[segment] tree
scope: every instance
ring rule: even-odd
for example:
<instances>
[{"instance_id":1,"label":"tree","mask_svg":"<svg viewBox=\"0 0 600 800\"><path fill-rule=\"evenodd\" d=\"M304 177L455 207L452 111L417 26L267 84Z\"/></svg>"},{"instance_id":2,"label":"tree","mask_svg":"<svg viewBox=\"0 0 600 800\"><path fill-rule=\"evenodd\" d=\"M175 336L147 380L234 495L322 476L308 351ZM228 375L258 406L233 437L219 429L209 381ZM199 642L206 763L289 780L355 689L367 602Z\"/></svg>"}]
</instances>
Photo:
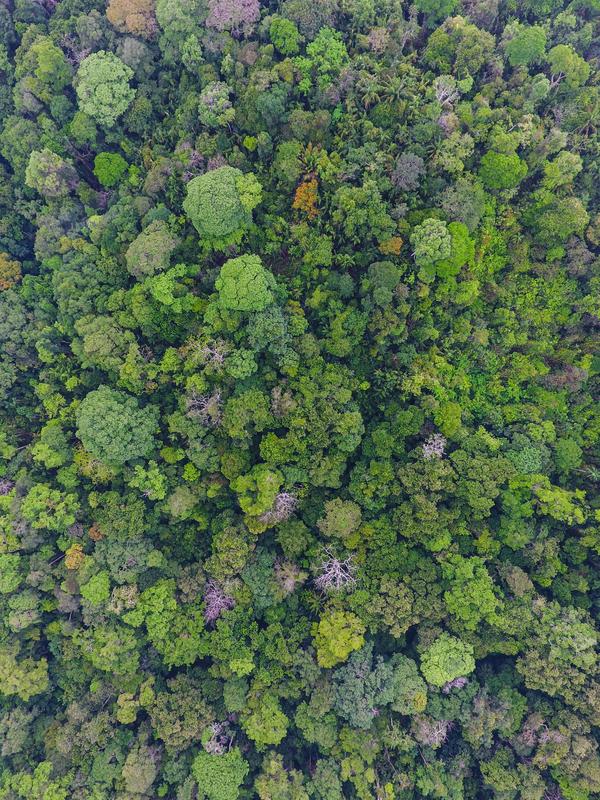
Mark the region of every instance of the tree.
<instances>
[{"instance_id":1,"label":"tree","mask_svg":"<svg viewBox=\"0 0 600 800\"><path fill-rule=\"evenodd\" d=\"M51 103L53 96L61 93L71 80L71 69L63 51L55 43L50 37L38 35L22 55L19 60L15 74L16 79L22 82L24 88L45 103Z\"/></svg>"},{"instance_id":2,"label":"tree","mask_svg":"<svg viewBox=\"0 0 600 800\"><path fill-rule=\"evenodd\" d=\"M320 666L329 668L346 660L351 652L362 647L364 643L365 626L355 614L349 612L329 610L325 612L318 624L313 625L313 633L315 645L317 649L317 659Z\"/></svg>"},{"instance_id":3,"label":"tree","mask_svg":"<svg viewBox=\"0 0 600 800\"><path fill-rule=\"evenodd\" d=\"M373 659L373 643L369 642L350 656L346 665L335 670L333 674L333 679L336 685L336 709L339 715L353 726L362 729L369 729L380 712L380 707L391 705L392 709L406 715L424 711L427 700L427 687L419 675L416 663L401 654L386 662L380 657Z\"/></svg>"},{"instance_id":4,"label":"tree","mask_svg":"<svg viewBox=\"0 0 600 800\"><path fill-rule=\"evenodd\" d=\"M524 221L533 231L539 243L548 247L565 243L571 235L576 234L581 236L589 222L589 215L580 199L572 196L560 197L554 192L543 189L536 193L536 200L524 214Z\"/></svg>"},{"instance_id":5,"label":"tree","mask_svg":"<svg viewBox=\"0 0 600 800\"><path fill-rule=\"evenodd\" d=\"M375 238L378 242L382 242L390 238L395 231L396 227L389 213L375 181L367 179L361 187L343 186L336 191L333 200L332 220L339 226L344 235L354 243Z\"/></svg>"},{"instance_id":6,"label":"tree","mask_svg":"<svg viewBox=\"0 0 600 800\"><path fill-rule=\"evenodd\" d=\"M287 770L283 763L283 756L271 751L264 760L261 772L254 784L256 792L260 800L309 800L309 796L303 785L303 773L295 769Z\"/></svg>"},{"instance_id":7,"label":"tree","mask_svg":"<svg viewBox=\"0 0 600 800\"><path fill-rule=\"evenodd\" d=\"M281 709L279 702L276 696L270 693L265 693L249 701L247 709L249 713L242 719L242 724L248 737L255 742L258 748L262 749L266 746L276 746L283 740L287 732L289 721Z\"/></svg>"},{"instance_id":8,"label":"tree","mask_svg":"<svg viewBox=\"0 0 600 800\"><path fill-rule=\"evenodd\" d=\"M164 742L168 752L177 753L199 743L206 735L214 721L214 712L203 696L201 681L184 674L179 674L167 680L165 690L157 692L152 691L143 704L151 718L154 736Z\"/></svg>"},{"instance_id":9,"label":"tree","mask_svg":"<svg viewBox=\"0 0 600 800\"><path fill-rule=\"evenodd\" d=\"M33 486L22 501L20 511L24 518L30 522L34 529L45 529L64 533L75 521L77 512L79 507L76 496L53 488L49 484L38 483Z\"/></svg>"},{"instance_id":10,"label":"tree","mask_svg":"<svg viewBox=\"0 0 600 800\"><path fill-rule=\"evenodd\" d=\"M273 15L269 29L269 34L271 41L277 50L285 56L291 56L295 55L299 52L300 34L297 27L293 21L277 15Z\"/></svg>"},{"instance_id":11,"label":"tree","mask_svg":"<svg viewBox=\"0 0 600 800\"><path fill-rule=\"evenodd\" d=\"M421 177L425 174L425 162L421 157L413 153L404 151L397 159L391 177L392 183L395 188L404 191L414 191L418 189Z\"/></svg>"},{"instance_id":12,"label":"tree","mask_svg":"<svg viewBox=\"0 0 600 800\"><path fill-rule=\"evenodd\" d=\"M20 570L21 564L21 557L15 553L0 553L0 594L11 594L15 592L23 582L24 577ZM4 497L8 494L7 489L13 489L8 486L8 482L4 482Z\"/></svg>"},{"instance_id":13,"label":"tree","mask_svg":"<svg viewBox=\"0 0 600 800\"><path fill-rule=\"evenodd\" d=\"M132 102L135 96L135 90L130 87L129 82L133 76L133 70L111 52L101 50L86 57L79 67L75 80L75 86L81 110L107 128L113 127L117 119L125 112Z\"/></svg>"},{"instance_id":14,"label":"tree","mask_svg":"<svg viewBox=\"0 0 600 800\"><path fill-rule=\"evenodd\" d=\"M415 4L418 11L425 14L430 24L437 22L451 15L458 3L458 0L416 0Z\"/></svg>"},{"instance_id":15,"label":"tree","mask_svg":"<svg viewBox=\"0 0 600 800\"><path fill-rule=\"evenodd\" d=\"M158 772L158 764L155 751L142 741L137 741L129 751L125 760L121 774L125 785L125 790L133 795L143 796L149 792Z\"/></svg>"},{"instance_id":16,"label":"tree","mask_svg":"<svg viewBox=\"0 0 600 800\"><path fill-rule=\"evenodd\" d=\"M452 249L452 238L446 223L434 218L428 218L420 225L416 226L411 235L411 243L413 247L413 255L417 266L428 267L443 259L450 257Z\"/></svg>"},{"instance_id":17,"label":"tree","mask_svg":"<svg viewBox=\"0 0 600 800\"><path fill-rule=\"evenodd\" d=\"M531 26L523 25L517 21L508 25L504 31L503 37L505 41L504 48L507 54L509 62L513 67L530 65L539 63L542 59L546 49L546 33L543 27L537 25Z\"/></svg>"},{"instance_id":18,"label":"tree","mask_svg":"<svg viewBox=\"0 0 600 800\"><path fill-rule=\"evenodd\" d=\"M48 422L41 430L39 439L32 448L32 454L35 460L44 464L47 469L52 469L62 466L70 460L72 453L67 436L65 433L59 420L53 419Z\"/></svg>"},{"instance_id":19,"label":"tree","mask_svg":"<svg viewBox=\"0 0 600 800\"><path fill-rule=\"evenodd\" d=\"M50 685L47 666L47 660L43 658L38 660L28 657L19 660L17 648L4 645L0 651L0 694L7 696L16 695L25 702L29 701L31 697L45 693Z\"/></svg>"},{"instance_id":20,"label":"tree","mask_svg":"<svg viewBox=\"0 0 600 800\"><path fill-rule=\"evenodd\" d=\"M328 87L339 74L349 58L347 50L340 33L329 27L322 27L313 41L308 44L306 49L307 59L297 59L301 70L305 74L304 83L300 85L308 86L310 72L314 71L316 75L318 88L323 89Z\"/></svg>"},{"instance_id":21,"label":"tree","mask_svg":"<svg viewBox=\"0 0 600 800\"><path fill-rule=\"evenodd\" d=\"M527 164L515 153L508 154L490 151L481 158L479 176L487 188L498 190L515 188L525 177L528 171Z\"/></svg>"},{"instance_id":22,"label":"tree","mask_svg":"<svg viewBox=\"0 0 600 800\"><path fill-rule=\"evenodd\" d=\"M242 756L238 747L234 747L226 753L219 755L214 755L202 750L195 758L192 765L192 772L197 784L198 796L207 800L238 800L240 787L249 771L249 765Z\"/></svg>"},{"instance_id":23,"label":"tree","mask_svg":"<svg viewBox=\"0 0 600 800\"><path fill-rule=\"evenodd\" d=\"M177 241L171 232L166 222L159 220L155 220L139 234L129 246L125 254L126 263L128 272L139 279L167 269L169 265L171 256L177 245Z\"/></svg>"},{"instance_id":24,"label":"tree","mask_svg":"<svg viewBox=\"0 0 600 800\"><path fill-rule=\"evenodd\" d=\"M246 175L236 168L224 166L194 178L187 184L183 208L201 237L214 246L222 249L230 243L239 241L243 232L252 223L252 211L261 201L261 186L252 173Z\"/></svg>"},{"instance_id":25,"label":"tree","mask_svg":"<svg viewBox=\"0 0 600 800\"><path fill-rule=\"evenodd\" d=\"M526 686L553 696L563 696L571 702L585 708L586 704L585 686L594 674L597 661L595 653L598 637L596 631L585 614L573 608L562 608L555 602L547 603L541 600L535 608L534 617L525 629L523 655L516 661L516 669L524 678ZM590 710L593 716L598 720L598 709Z\"/></svg>"},{"instance_id":26,"label":"tree","mask_svg":"<svg viewBox=\"0 0 600 800\"><path fill-rule=\"evenodd\" d=\"M156 30L156 20L154 16L154 3L150 0L109 0L106 15L111 24L121 33L129 32L135 36L150 38Z\"/></svg>"},{"instance_id":27,"label":"tree","mask_svg":"<svg viewBox=\"0 0 600 800\"><path fill-rule=\"evenodd\" d=\"M265 269L260 258L253 255L247 255L227 260L222 267L215 284L218 294L218 303L223 309L242 312L261 311L271 304L274 300L275 279L272 274Z\"/></svg>"},{"instance_id":28,"label":"tree","mask_svg":"<svg viewBox=\"0 0 600 800\"><path fill-rule=\"evenodd\" d=\"M557 82L564 78L565 84L571 88L578 87L586 82L590 74L590 65L575 51L571 45L563 44L558 44L548 52L548 61L550 65L552 73L552 81Z\"/></svg>"},{"instance_id":29,"label":"tree","mask_svg":"<svg viewBox=\"0 0 600 800\"><path fill-rule=\"evenodd\" d=\"M200 94L198 111L200 121L205 125L212 128L227 127L235 118L235 111L229 97L231 90L227 84L219 81L209 83L205 86Z\"/></svg>"},{"instance_id":30,"label":"tree","mask_svg":"<svg viewBox=\"0 0 600 800\"><path fill-rule=\"evenodd\" d=\"M21 266L20 262L10 257L8 253L0 252L0 291L4 291L16 285L21 280Z\"/></svg>"},{"instance_id":31,"label":"tree","mask_svg":"<svg viewBox=\"0 0 600 800\"><path fill-rule=\"evenodd\" d=\"M63 197L75 189L79 181L77 173L72 165L62 159L59 155L44 147L41 151L34 150L31 154L25 175L26 183L29 187L33 188L48 199L55 199Z\"/></svg>"},{"instance_id":32,"label":"tree","mask_svg":"<svg viewBox=\"0 0 600 800\"><path fill-rule=\"evenodd\" d=\"M102 570L94 575L85 583L81 585L80 590L81 595L85 600L93 605L98 605L107 601L110 595L110 577L108 571Z\"/></svg>"},{"instance_id":33,"label":"tree","mask_svg":"<svg viewBox=\"0 0 600 800\"><path fill-rule=\"evenodd\" d=\"M340 538L346 541L349 546L352 546L356 541L355 533L360 526L362 519L360 506L352 501L343 501L339 497L325 503L325 516L318 521L318 527L325 536Z\"/></svg>"},{"instance_id":34,"label":"tree","mask_svg":"<svg viewBox=\"0 0 600 800\"><path fill-rule=\"evenodd\" d=\"M127 162L119 153L105 152L101 152L95 156L94 163L94 173L103 186L110 188L118 184L128 166Z\"/></svg>"},{"instance_id":35,"label":"tree","mask_svg":"<svg viewBox=\"0 0 600 800\"><path fill-rule=\"evenodd\" d=\"M546 162L544 169L544 174L543 187L548 189L553 190L560 186L571 184L575 178L583 168L583 163L579 154L563 150L551 161Z\"/></svg>"},{"instance_id":36,"label":"tree","mask_svg":"<svg viewBox=\"0 0 600 800\"><path fill-rule=\"evenodd\" d=\"M495 618L499 603L494 592L494 585L482 559L476 557L466 558L456 555L449 555L442 563L442 573L445 579L450 582L450 588L444 594L444 601L449 612L463 624L467 630L475 630L482 619L492 623Z\"/></svg>"},{"instance_id":37,"label":"tree","mask_svg":"<svg viewBox=\"0 0 600 800\"><path fill-rule=\"evenodd\" d=\"M113 390L106 386L101 386L96 390L88 393L76 411L77 434L85 448L96 457L110 464L120 465L134 459L148 455L155 445L154 437L158 423L158 410L153 406L147 406L142 409L134 398L124 393Z\"/></svg>"},{"instance_id":38,"label":"tree","mask_svg":"<svg viewBox=\"0 0 600 800\"><path fill-rule=\"evenodd\" d=\"M86 315L75 322L75 331L81 340L74 340L72 347L74 353L78 356L83 367L96 367L104 370L117 372L127 355L130 346L136 341L132 332L121 329L117 324L114 317Z\"/></svg>"},{"instance_id":39,"label":"tree","mask_svg":"<svg viewBox=\"0 0 600 800\"><path fill-rule=\"evenodd\" d=\"M208 0L208 15L206 19L206 25L220 31L227 30L233 32L239 32L243 31L247 33L260 18L260 7L259 0Z\"/></svg>"},{"instance_id":40,"label":"tree","mask_svg":"<svg viewBox=\"0 0 600 800\"><path fill-rule=\"evenodd\" d=\"M423 653L421 659L421 671L428 682L434 686L440 687L456 678L470 674L475 668L475 661L473 657L473 647L457 638L443 632Z\"/></svg>"}]
</instances>

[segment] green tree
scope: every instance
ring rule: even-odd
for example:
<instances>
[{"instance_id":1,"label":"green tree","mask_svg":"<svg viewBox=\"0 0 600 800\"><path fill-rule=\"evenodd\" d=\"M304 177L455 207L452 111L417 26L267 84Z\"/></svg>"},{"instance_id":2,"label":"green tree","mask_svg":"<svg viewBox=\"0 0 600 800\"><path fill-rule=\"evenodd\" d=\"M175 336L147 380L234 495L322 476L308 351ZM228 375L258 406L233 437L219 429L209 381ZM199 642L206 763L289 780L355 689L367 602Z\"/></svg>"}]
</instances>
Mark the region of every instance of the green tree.
<instances>
[{"instance_id":1,"label":"green tree","mask_svg":"<svg viewBox=\"0 0 600 800\"><path fill-rule=\"evenodd\" d=\"M458 0L416 0L415 5L418 11L423 13L427 18L430 23L435 23L452 15L458 3Z\"/></svg>"},{"instance_id":2,"label":"green tree","mask_svg":"<svg viewBox=\"0 0 600 800\"><path fill-rule=\"evenodd\" d=\"M585 59L578 55L572 46L567 44L558 44L548 52L548 60L555 80L564 78L565 84L571 88L577 87L585 83L588 79L591 70L590 66Z\"/></svg>"},{"instance_id":3,"label":"green tree","mask_svg":"<svg viewBox=\"0 0 600 800\"><path fill-rule=\"evenodd\" d=\"M76 187L79 179L75 168L47 147L40 151L33 150L30 156L25 175L26 184L37 191L47 199L54 199L64 197Z\"/></svg>"},{"instance_id":4,"label":"green tree","mask_svg":"<svg viewBox=\"0 0 600 800\"><path fill-rule=\"evenodd\" d=\"M338 498L325 502L325 516L318 521L318 527L325 536L335 537L340 538L351 546L356 543L356 538L354 535L360 526L362 519L361 510L359 505L351 501L345 501Z\"/></svg>"},{"instance_id":5,"label":"green tree","mask_svg":"<svg viewBox=\"0 0 600 800\"><path fill-rule=\"evenodd\" d=\"M135 337L131 331L120 328L114 317L86 315L75 322L75 331L80 338L73 341L72 348L74 353L78 356L83 367L95 367L107 371L117 372L124 361L131 345L135 343Z\"/></svg>"},{"instance_id":6,"label":"green tree","mask_svg":"<svg viewBox=\"0 0 600 800\"><path fill-rule=\"evenodd\" d=\"M192 765L192 772L197 784L198 796L207 800L238 800L240 788L249 771L248 762L242 757L239 748L235 747L221 755L214 755L202 750L195 758Z\"/></svg>"},{"instance_id":7,"label":"green tree","mask_svg":"<svg viewBox=\"0 0 600 800\"><path fill-rule=\"evenodd\" d=\"M349 612L329 610L325 612L318 623L313 626L314 643L317 650L317 659L320 666L329 668L346 660L352 651L361 648L364 643L365 626L355 614Z\"/></svg>"},{"instance_id":8,"label":"green tree","mask_svg":"<svg viewBox=\"0 0 600 800\"><path fill-rule=\"evenodd\" d=\"M508 154L490 151L481 158L479 176L487 188L499 190L515 188L526 177L528 170L527 165L516 153Z\"/></svg>"},{"instance_id":9,"label":"green tree","mask_svg":"<svg viewBox=\"0 0 600 800\"><path fill-rule=\"evenodd\" d=\"M47 660L43 658L36 660L30 657L18 659L17 648L5 645L0 650L0 694L7 696L16 695L25 702L29 701L31 697L45 693L50 687L47 664Z\"/></svg>"},{"instance_id":10,"label":"green tree","mask_svg":"<svg viewBox=\"0 0 600 800\"><path fill-rule=\"evenodd\" d=\"M411 243L413 247L413 256L417 265L423 267L429 267L439 261L450 257L452 250L452 237L445 222L434 218L428 218L421 224L415 227L411 234Z\"/></svg>"},{"instance_id":11,"label":"green tree","mask_svg":"<svg viewBox=\"0 0 600 800\"><path fill-rule=\"evenodd\" d=\"M125 64L113 53L101 50L88 56L81 62L74 82L81 110L108 129L113 126L118 118L125 112L132 102L135 96L135 90L129 86L129 82L133 76L133 70Z\"/></svg>"},{"instance_id":12,"label":"green tree","mask_svg":"<svg viewBox=\"0 0 600 800\"><path fill-rule=\"evenodd\" d=\"M253 255L246 255L226 261L221 268L220 272L215 284L218 294L218 303L223 309L242 312L261 311L274 302L275 279L269 271L265 269L260 258Z\"/></svg>"},{"instance_id":13,"label":"green tree","mask_svg":"<svg viewBox=\"0 0 600 800\"><path fill-rule=\"evenodd\" d=\"M38 462L43 463L46 469L54 469L62 466L70 460L72 453L68 438L59 420L53 419L41 428L39 439L33 446L31 451L34 458Z\"/></svg>"},{"instance_id":14,"label":"green tree","mask_svg":"<svg viewBox=\"0 0 600 800\"><path fill-rule=\"evenodd\" d=\"M269 34L271 41L277 50L285 56L291 56L295 55L299 52L300 34L296 25L293 21L276 15L272 17L269 29Z\"/></svg>"},{"instance_id":15,"label":"green tree","mask_svg":"<svg viewBox=\"0 0 600 800\"><path fill-rule=\"evenodd\" d=\"M44 103L50 103L54 95L62 92L71 81L71 69L63 51L47 36L37 36L18 61L15 77L23 83L23 88L30 91Z\"/></svg>"},{"instance_id":16,"label":"green tree","mask_svg":"<svg viewBox=\"0 0 600 800\"><path fill-rule=\"evenodd\" d=\"M183 208L201 237L213 246L223 249L229 244L238 241L243 233L252 223L252 211L261 201L261 187L254 175L250 173L246 175L236 168L224 166L194 178L187 184Z\"/></svg>"},{"instance_id":17,"label":"green tree","mask_svg":"<svg viewBox=\"0 0 600 800\"><path fill-rule=\"evenodd\" d=\"M155 445L154 435L158 425L158 409L153 406L140 407L134 398L124 393L113 390L106 386L101 386L96 390L88 393L76 411L77 434L86 450L101 460L109 464L121 465L128 461L148 455Z\"/></svg>"},{"instance_id":18,"label":"green tree","mask_svg":"<svg viewBox=\"0 0 600 800\"><path fill-rule=\"evenodd\" d=\"M254 784L259 800L309 800L309 796L303 785L303 774L299 770L293 769L288 770L283 763L283 756L272 751L264 760L261 772Z\"/></svg>"},{"instance_id":19,"label":"green tree","mask_svg":"<svg viewBox=\"0 0 600 800\"><path fill-rule=\"evenodd\" d=\"M198 111L200 121L205 125L212 128L226 127L235 120L235 111L230 100L230 95L231 91L229 87L226 83L219 81L208 83L204 88L200 94Z\"/></svg>"},{"instance_id":20,"label":"green tree","mask_svg":"<svg viewBox=\"0 0 600 800\"><path fill-rule=\"evenodd\" d=\"M547 38L544 28L537 25L531 26L523 25L518 22L510 23L505 29L503 37L505 41L504 48L511 66L516 67L539 63L542 59L545 52Z\"/></svg>"},{"instance_id":21,"label":"green tree","mask_svg":"<svg viewBox=\"0 0 600 800\"><path fill-rule=\"evenodd\" d=\"M168 268L171 256L177 245L177 241L171 232L166 222L159 220L155 220L139 234L129 246L125 254L126 263L128 272L139 279L151 275Z\"/></svg>"},{"instance_id":22,"label":"green tree","mask_svg":"<svg viewBox=\"0 0 600 800\"><path fill-rule=\"evenodd\" d=\"M393 709L405 715L415 714L424 711L427 700L427 687L419 675L416 663L403 655L394 656L390 661L385 661L380 657L373 659L373 643L369 642L359 650L351 655L346 664L333 672L333 679L336 685L336 697L335 706L339 715L355 727L365 729L370 728L379 714L381 707L390 705Z\"/></svg>"},{"instance_id":23,"label":"green tree","mask_svg":"<svg viewBox=\"0 0 600 800\"><path fill-rule=\"evenodd\" d=\"M440 687L457 678L470 674L475 668L475 661L473 657L473 647L457 638L446 633L442 633L423 653L421 659L421 671L428 682L434 686Z\"/></svg>"},{"instance_id":24,"label":"green tree","mask_svg":"<svg viewBox=\"0 0 600 800\"><path fill-rule=\"evenodd\" d=\"M286 734L289 723L288 719L281 709L279 702L276 696L270 693L264 693L249 702L247 709L249 713L241 721L247 736L256 743L257 747L261 749L267 746L276 746L282 741Z\"/></svg>"},{"instance_id":25,"label":"green tree","mask_svg":"<svg viewBox=\"0 0 600 800\"><path fill-rule=\"evenodd\" d=\"M103 186L110 188L118 184L121 178L127 169L128 165L126 160L118 153L106 152L101 152L96 155L94 161L94 174Z\"/></svg>"},{"instance_id":26,"label":"green tree","mask_svg":"<svg viewBox=\"0 0 600 800\"><path fill-rule=\"evenodd\" d=\"M81 596L87 601L93 605L98 605L107 601L110 595L110 577L107 571L102 570L90 578L86 583L81 585L80 590Z\"/></svg>"},{"instance_id":27,"label":"green tree","mask_svg":"<svg viewBox=\"0 0 600 800\"><path fill-rule=\"evenodd\" d=\"M0 594L11 594L16 591L23 581L24 577L20 569L21 562L21 558L18 554L10 553L0 553Z\"/></svg>"},{"instance_id":28,"label":"green tree","mask_svg":"<svg viewBox=\"0 0 600 800\"><path fill-rule=\"evenodd\" d=\"M444 601L449 612L464 625L467 630L475 630L482 619L493 624L499 604L494 591L494 584L488 572L482 559L476 557L466 558L456 555L449 555L442 563L442 573L445 579L450 582L450 587L444 594Z\"/></svg>"},{"instance_id":29,"label":"green tree","mask_svg":"<svg viewBox=\"0 0 600 800\"><path fill-rule=\"evenodd\" d=\"M36 529L46 529L59 532L66 532L67 528L74 523L79 506L76 496L53 488L48 484L38 483L32 487L22 501L20 511L24 518L31 523L32 527Z\"/></svg>"}]
</instances>

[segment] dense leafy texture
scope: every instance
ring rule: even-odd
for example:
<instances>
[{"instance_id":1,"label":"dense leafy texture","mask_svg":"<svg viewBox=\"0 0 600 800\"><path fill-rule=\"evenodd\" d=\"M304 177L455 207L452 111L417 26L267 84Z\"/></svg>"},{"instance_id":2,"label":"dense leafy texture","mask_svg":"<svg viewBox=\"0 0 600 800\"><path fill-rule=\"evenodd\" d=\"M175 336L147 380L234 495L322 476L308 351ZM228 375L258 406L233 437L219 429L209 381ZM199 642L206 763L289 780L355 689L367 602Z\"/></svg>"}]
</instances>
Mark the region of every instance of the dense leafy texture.
<instances>
[{"instance_id":1,"label":"dense leafy texture","mask_svg":"<svg viewBox=\"0 0 600 800\"><path fill-rule=\"evenodd\" d=\"M18 0L0 3L0 800L596 800L600 799L598 615L600 584L599 335L600 329L600 4L594 0Z\"/></svg>"}]
</instances>

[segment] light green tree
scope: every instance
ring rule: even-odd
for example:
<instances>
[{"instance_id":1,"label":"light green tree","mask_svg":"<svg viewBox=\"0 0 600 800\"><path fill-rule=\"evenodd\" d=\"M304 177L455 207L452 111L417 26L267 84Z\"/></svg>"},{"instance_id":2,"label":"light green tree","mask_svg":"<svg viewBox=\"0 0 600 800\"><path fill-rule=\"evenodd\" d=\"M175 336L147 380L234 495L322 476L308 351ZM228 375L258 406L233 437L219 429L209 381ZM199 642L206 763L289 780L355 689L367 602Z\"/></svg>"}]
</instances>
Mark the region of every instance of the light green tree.
<instances>
[{"instance_id":1,"label":"light green tree","mask_svg":"<svg viewBox=\"0 0 600 800\"><path fill-rule=\"evenodd\" d=\"M210 245L221 249L240 240L243 233L252 223L252 211L261 201L261 185L252 173L245 174L233 167L223 166L192 179L187 185L183 208L201 237Z\"/></svg>"},{"instance_id":2,"label":"light green tree","mask_svg":"<svg viewBox=\"0 0 600 800\"><path fill-rule=\"evenodd\" d=\"M244 255L225 262L215 283L218 294L218 303L223 309L246 312L263 310L274 301L273 291L275 287L275 280L272 274L265 269L260 258L254 255Z\"/></svg>"},{"instance_id":3,"label":"light green tree","mask_svg":"<svg viewBox=\"0 0 600 800\"><path fill-rule=\"evenodd\" d=\"M440 687L456 678L468 675L475 669L475 661L473 657L473 647L459 639L444 632L426 649L421 658L421 670L428 683Z\"/></svg>"},{"instance_id":4,"label":"light green tree","mask_svg":"<svg viewBox=\"0 0 600 800\"><path fill-rule=\"evenodd\" d=\"M238 800L240 787L249 771L249 766L247 762L242 756L239 748L234 747L226 753L219 755L201 751L195 758L192 765L192 773L197 783L198 793L199 798L209 800Z\"/></svg>"},{"instance_id":5,"label":"light green tree","mask_svg":"<svg viewBox=\"0 0 600 800\"><path fill-rule=\"evenodd\" d=\"M365 626L354 613L342 611L326 611L318 624L313 627L314 642L317 649L317 659L320 666L328 668L345 661L351 652L360 648L364 643Z\"/></svg>"},{"instance_id":6,"label":"light green tree","mask_svg":"<svg viewBox=\"0 0 600 800\"><path fill-rule=\"evenodd\" d=\"M74 81L79 102L80 109L108 129L114 125L118 117L124 113L132 102L135 96L135 90L128 84L133 76L133 70L125 64L113 53L101 50L90 55L82 61Z\"/></svg>"},{"instance_id":7,"label":"light green tree","mask_svg":"<svg viewBox=\"0 0 600 800\"><path fill-rule=\"evenodd\" d=\"M109 464L121 465L131 460L148 455L154 446L154 437L158 423L158 409L152 405L141 409L134 398L124 393L113 390L105 386L101 386L85 397L76 412L77 434L86 450L101 460Z\"/></svg>"}]
</instances>

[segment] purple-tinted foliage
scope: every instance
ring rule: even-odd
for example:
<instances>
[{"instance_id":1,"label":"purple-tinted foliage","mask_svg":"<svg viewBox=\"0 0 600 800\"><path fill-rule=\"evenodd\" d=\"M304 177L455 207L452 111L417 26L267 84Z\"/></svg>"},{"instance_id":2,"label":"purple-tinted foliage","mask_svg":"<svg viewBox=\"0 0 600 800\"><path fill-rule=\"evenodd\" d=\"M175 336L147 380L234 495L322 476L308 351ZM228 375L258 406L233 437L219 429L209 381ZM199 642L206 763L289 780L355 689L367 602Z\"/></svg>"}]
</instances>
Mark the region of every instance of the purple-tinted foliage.
<instances>
[{"instance_id":1,"label":"purple-tinted foliage","mask_svg":"<svg viewBox=\"0 0 600 800\"><path fill-rule=\"evenodd\" d=\"M227 165L227 161L222 154L217 154L217 155L210 157L207 164L207 171L212 171L220 168Z\"/></svg>"},{"instance_id":2,"label":"purple-tinted foliage","mask_svg":"<svg viewBox=\"0 0 600 800\"><path fill-rule=\"evenodd\" d=\"M443 435L439 433L435 433L428 438L426 442L423 443L422 447L423 457L428 460L432 458L441 458L444 454L447 441Z\"/></svg>"},{"instance_id":3,"label":"purple-tinted foliage","mask_svg":"<svg viewBox=\"0 0 600 800\"><path fill-rule=\"evenodd\" d=\"M260 19L260 5L259 0L209 0L209 12L206 21L206 26L220 31L228 30L234 33L245 32Z\"/></svg>"},{"instance_id":4,"label":"purple-tinted foliage","mask_svg":"<svg viewBox=\"0 0 600 800\"><path fill-rule=\"evenodd\" d=\"M445 742L449 732L453 726L452 722L444 720L436 720L426 717L420 717L414 721L414 734L416 739L422 744L434 747L438 747Z\"/></svg>"},{"instance_id":5,"label":"purple-tinted foliage","mask_svg":"<svg viewBox=\"0 0 600 800\"><path fill-rule=\"evenodd\" d=\"M417 189L421 178L425 171L424 160L419 156L410 152L406 152L401 154L397 160L391 176L392 185L397 189L405 191L413 191Z\"/></svg>"},{"instance_id":6,"label":"purple-tinted foliage","mask_svg":"<svg viewBox=\"0 0 600 800\"><path fill-rule=\"evenodd\" d=\"M235 604L233 598L226 594L222 588L213 581L208 581L203 599L205 604L204 616L207 623L213 624L224 611L232 609Z\"/></svg>"},{"instance_id":7,"label":"purple-tinted foliage","mask_svg":"<svg viewBox=\"0 0 600 800\"><path fill-rule=\"evenodd\" d=\"M262 514L260 518L263 523L270 524L275 524L287 520L293 513L297 507L298 501L294 494L286 492L280 492L276 498L272 509Z\"/></svg>"},{"instance_id":8,"label":"purple-tinted foliage","mask_svg":"<svg viewBox=\"0 0 600 800\"><path fill-rule=\"evenodd\" d=\"M15 484L11 481L7 479L0 479L0 496L7 495L13 488Z\"/></svg>"},{"instance_id":9,"label":"purple-tinted foliage","mask_svg":"<svg viewBox=\"0 0 600 800\"><path fill-rule=\"evenodd\" d=\"M449 694L452 689L459 689L465 687L469 682L466 677L458 677L453 680L446 683L442 688L442 692L445 694Z\"/></svg>"}]
</instances>

